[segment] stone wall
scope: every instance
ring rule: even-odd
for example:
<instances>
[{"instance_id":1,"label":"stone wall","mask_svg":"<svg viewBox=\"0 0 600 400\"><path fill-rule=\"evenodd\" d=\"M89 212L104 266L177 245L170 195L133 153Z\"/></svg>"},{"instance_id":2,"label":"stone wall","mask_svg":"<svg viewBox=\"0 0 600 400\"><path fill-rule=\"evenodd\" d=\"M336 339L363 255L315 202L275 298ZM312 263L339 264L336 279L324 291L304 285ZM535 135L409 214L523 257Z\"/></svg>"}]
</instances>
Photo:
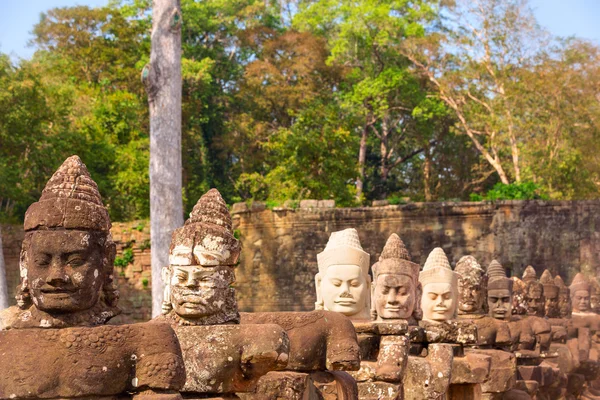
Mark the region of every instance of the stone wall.
<instances>
[{"instance_id":1,"label":"stone wall","mask_svg":"<svg viewBox=\"0 0 600 400\"><path fill-rule=\"evenodd\" d=\"M547 267L553 274L560 273L568 284L576 272L582 269L590 272L599 265L600 251L600 201L549 202L545 201L506 201L502 202L425 203L363 208L303 208L299 209L277 208L260 212L248 212L242 206L234 215L234 228L240 232L244 250L237 271L237 289L241 308L246 311L309 310L314 307L314 276L317 271L316 254L323 250L331 232L351 227L358 229L363 248L371 254L371 264L376 261L388 236L395 231L404 240L414 260L422 265L431 249L439 246L445 250L453 266L463 255L472 254L486 267L495 257L514 275L521 275L526 265L533 265L540 274Z\"/></svg>"},{"instance_id":2,"label":"stone wall","mask_svg":"<svg viewBox=\"0 0 600 400\"><path fill-rule=\"evenodd\" d=\"M240 308L244 311L311 310L314 306L314 276L317 271L316 254L323 250L331 232L351 227L357 228L364 248L371 254L371 262L376 261L388 236L395 231L404 240L414 260L423 264L429 251L438 246L444 249L453 265L465 254L472 254L485 266L495 257L514 274L520 274L529 263L539 272L546 268L563 276L568 284L580 268L591 273L600 263L600 234L596 231L600 224L600 200L571 202L518 201L470 203L417 203L395 206L360 208L332 208L330 203L304 203L301 209L252 207L250 212L246 207L233 207L234 226L243 244L243 251L237 273L237 289ZM124 312L116 322L146 321L151 316L149 224L146 220L128 223L114 223L112 232L120 258L127 247L133 252L133 262L123 267L116 267L121 295L120 305ZM11 299L19 279L18 261L23 232L20 226L2 225L2 237Z\"/></svg>"}]
</instances>

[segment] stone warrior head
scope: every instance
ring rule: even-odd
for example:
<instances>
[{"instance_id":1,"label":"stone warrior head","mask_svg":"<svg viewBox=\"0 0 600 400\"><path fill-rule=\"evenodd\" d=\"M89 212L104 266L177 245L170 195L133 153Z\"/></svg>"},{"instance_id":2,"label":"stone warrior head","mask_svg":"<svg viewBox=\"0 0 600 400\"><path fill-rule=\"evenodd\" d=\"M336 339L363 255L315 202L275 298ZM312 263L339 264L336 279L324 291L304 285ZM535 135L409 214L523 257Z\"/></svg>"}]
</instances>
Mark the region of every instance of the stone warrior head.
<instances>
[{"instance_id":1,"label":"stone warrior head","mask_svg":"<svg viewBox=\"0 0 600 400\"><path fill-rule=\"evenodd\" d=\"M459 294L457 311L459 316L474 316L487 314L486 313L487 277L484 270L473 256L469 255L462 257L456 265L455 271L458 275L458 290Z\"/></svg>"},{"instance_id":2,"label":"stone warrior head","mask_svg":"<svg viewBox=\"0 0 600 400\"><path fill-rule=\"evenodd\" d=\"M237 264L241 249L240 243L233 235L231 218L227 206L217 189L211 189L199 199L185 224L173 232L170 249L169 266L164 268L162 276L165 286L165 294L163 304L163 313L167 319L172 319L182 325L210 325L239 323L239 315L234 290L231 286L235 280L234 268Z\"/></svg>"},{"instance_id":3,"label":"stone warrior head","mask_svg":"<svg viewBox=\"0 0 600 400\"><path fill-rule=\"evenodd\" d=\"M15 322L17 327L25 327L32 323L44 327L58 327L96 325L103 324L121 311L116 306L118 299L118 292L113 281L113 264L116 250L110 234L111 223L107 211L102 202L97 185L91 178L87 169L78 156L71 156L61 165L48 182L38 202L32 204L26 212L24 222L25 235L20 256L20 270L21 282L16 296L19 309L23 311Z\"/></svg>"},{"instance_id":4,"label":"stone warrior head","mask_svg":"<svg viewBox=\"0 0 600 400\"><path fill-rule=\"evenodd\" d=\"M569 288L570 292L572 307L573 314L590 313L590 304L591 286L587 278L581 273L577 273L574 278Z\"/></svg>"},{"instance_id":5,"label":"stone warrior head","mask_svg":"<svg viewBox=\"0 0 600 400\"><path fill-rule=\"evenodd\" d=\"M571 303L570 290L565 284L562 278L557 274L554 279L555 284L558 288L558 302L559 314L561 318L570 318L572 311Z\"/></svg>"},{"instance_id":6,"label":"stone warrior head","mask_svg":"<svg viewBox=\"0 0 600 400\"><path fill-rule=\"evenodd\" d=\"M315 309L321 309L339 312L353 319L370 319L369 311L370 303L370 289L371 281L368 273L369 267L369 254L363 251L357 232L353 227L342 231L332 233L324 250L317 255L318 271L315 277L317 300L315 304Z\"/></svg>"},{"instance_id":7,"label":"stone warrior head","mask_svg":"<svg viewBox=\"0 0 600 400\"><path fill-rule=\"evenodd\" d=\"M420 305L421 297L421 285L418 280L418 275L420 267L418 264L411 262L410 256L403 242L397 234L393 233L388 239L384 247L378 262L372 266L374 285L373 283L371 314L374 319L409 319L420 320L422 313Z\"/></svg>"},{"instance_id":8,"label":"stone warrior head","mask_svg":"<svg viewBox=\"0 0 600 400\"><path fill-rule=\"evenodd\" d=\"M526 314L530 316L534 316L543 317L545 313L545 301L543 289L543 285L538 281L536 271L532 266L528 266L525 270L522 279L526 286L524 296L525 294Z\"/></svg>"},{"instance_id":9,"label":"stone warrior head","mask_svg":"<svg viewBox=\"0 0 600 400\"><path fill-rule=\"evenodd\" d=\"M419 275L419 280L422 286L423 293L422 294L421 305L423 312L423 320L440 322L450 320L455 318L458 299L458 274L452 270L443 249L437 247L429 255L422 270Z\"/></svg>"},{"instance_id":10,"label":"stone warrior head","mask_svg":"<svg viewBox=\"0 0 600 400\"><path fill-rule=\"evenodd\" d=\"M543 287L543 293L545 300L545 316L549 318L560 318L559 297L559 288L556 284L550 272L546 269L542 274L540 278L540 282Z\"/></svg>"},{"instance_id":11,"label":"stone warrior head","mask_svg":"<svg viewBox=\"0 0 600 400\"><path fill-rule=\"evenodd\" d=\"M488 281L488 287L487 300L490 317L501 320L510 320L511 316L513 299L513 287L514 281L506 276L505 268L497 261L493 260L488 267L487 271Z\"/></svg>"}]
</instances>

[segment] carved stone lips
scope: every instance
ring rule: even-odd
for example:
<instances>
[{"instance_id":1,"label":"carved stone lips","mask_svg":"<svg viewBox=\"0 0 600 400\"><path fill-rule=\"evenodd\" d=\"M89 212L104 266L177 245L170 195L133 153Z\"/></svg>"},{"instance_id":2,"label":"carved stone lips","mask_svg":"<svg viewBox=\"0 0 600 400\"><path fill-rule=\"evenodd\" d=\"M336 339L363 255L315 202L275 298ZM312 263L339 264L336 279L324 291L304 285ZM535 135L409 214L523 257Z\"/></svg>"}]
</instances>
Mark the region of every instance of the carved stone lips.
<instances>
[{"instance_id":1,"label":"carved stone lips","mask_svg":"<svg viewBox=\"0 0 600 400\"><path fill-rule=\"evenodd\" d=\"M356 304L356 301L351 299L344 299L342 300L338 300L334 301L335 304L344 305L352 305Z\"/></svg>"}]
</instances>

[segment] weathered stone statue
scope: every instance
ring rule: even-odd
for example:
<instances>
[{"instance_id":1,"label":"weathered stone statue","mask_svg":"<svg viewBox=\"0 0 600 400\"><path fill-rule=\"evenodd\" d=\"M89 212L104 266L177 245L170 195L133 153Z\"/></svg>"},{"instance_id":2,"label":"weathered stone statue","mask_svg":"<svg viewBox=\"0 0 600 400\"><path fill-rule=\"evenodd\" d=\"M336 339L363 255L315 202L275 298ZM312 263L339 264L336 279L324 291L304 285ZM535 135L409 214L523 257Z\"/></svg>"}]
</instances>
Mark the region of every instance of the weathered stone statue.
<instances>
[{"instance_id":1,"label":"weathered stone statue","mask_svg":"<svg viewBox=\"0 0 600 400\"><path fill-rule=\"evenodd\" d=\"M437 322L451 320L456 316L456 312L458 296L458 275L451 268L448 260L443 250L438 247L433 250L429 255L422 270L419 275L419 280L423 289L421 304L423 312L423 320Z\"/></svg>"},{"instance_id":2,"label":"weathered stone statue","mask_svg":"<svg viewBox=\"0 0 600 400\"><path fill-rule=\"evenodd\" d=\"M96 184L91 178L85 166L76 155L67 159L48 182L39 201L32 204L26 212L24 225L25 233L20 260L21 283L17 295L18 305L0 312L0 329L43 327L60 327L102 325L121 311L117 308L118 292L113 282L113 263L115 255L115 246L110 237L110 220L106 209L103 205Z\"/></svg>"},{"instance_id":3,"label":"weathered stone statue","mask_svg":"<svg viewBox=\"0 0 600 400\"><path fill-rule=\"evenodd\" d=\"M591 314L590 303L590 298L591 286L589 282L582 273L577 273L572 282L569 288L571 297L572 309L572 315L582 315Z\"/></svg>"},{"instance_id":4,"label":"weathered stone statue","mask_svg":"<svg viewBox=\"0 0 600 400\"><path fill-rule=\"evenodd\" d=\"M369 254L362 250L357 231L352 228L332 233L324 250L317 255L317 260L319 271L315 277L317 300L314 309L340 312L352 319L369 319L371 280L368 273L369 267Z\"/></svg>"},{"instance_id":5,"label":"weathered stone statue","mask_svg":"<svg viewBox=\"0 0 600 400\"><path fill-rule=\"evenodd\" d=\"M559 312L561 318L571 318L572 308L571 303L570 290L565 284L562 278L557 274L554 279L555 283L559 290L558 298L558 302Z\"/></svg>"},{"instance_id":6,"label":"weathered stone statue","mask_svg":"<svg viewBox=\"0 0 600 400\"><path fill-rule=\"evenodd\" d=\"M378 262L372 268L374 280L374 285L372 299L372 315L378 320L391 319L408 319L410 324L415 324L417 320L421 318L421 285L418 279L419 265L411 261L408 251L399 236L394 233L388 239L384 247Z\"/></svg>"},{"instance_id":7,"label":"weathered stone statue","mask_svg":"<svg viewBox=\"0 0 600 400\"><path fill-rule=\"evenodd\" d=\"M488 279L488 288L487 299L489 311L489 315L495 319L509 321L512 315L513 293L513 283L514 281L507 277L504 269L498 261L493 260L488 267L487 271Z\"/></svg>"},{"instance_id":8,"label":"weathered stone statue","mask_svg":"<svg viewBox=\"0 0 600 400\"><path fill-rule=\"evenodd\" d=\"M528 266L525 270L523 275L522 280L526 285L525 295L526 313L529 316L534 316L543 317L545 313L545 300L543 290L543 285L538 281L536 271L532 266Z\"/></svg>"},{"instance_id":9,"label":"weathered stone statue","mask_svg":"<svg viewBox=\"0 0 600 400\"><path fill-rule=\"evenodd\" d=\"M226 204L217 189L212 189L199 199L184 226L174 230L170 250L169 265L163 269L163 279L166 285L163 313L157 320L169 322L174 328L180 342L184 357L187 379L182 391L187 396L200 395L208 393L231 394L253 390L259 378L270 371L283 369L287 363L289 355L289 340L283 329L276 324L254 325L239 325L240 317L235 296L235 291L231 286L235 279L234 268L237 263L241 249L240 243L233 235L231 220Z\"/></svg>"},{"instance_id":10,"label":"weathered stone statue","mask_svg":"<svg viewBox=\"0 0 600 400\"><path fill-rule=\"evenodd\" d=\"M487 281L487 277L484 270L473 256L468 255L462 257L456 265L455 271L458 275L458 316L470 319L486 316L485 305L486 307Z\"/></svg>"},{"instance_id":11,"label":"weathered stone statue","mask_svg":"<svg viewBox=\"0 0 600 400\"><path fill-rule=\"evenodd\" d=\"M100 326L119 312L116 306L118 294L113 282L113 264L115 248L110 236L110 220L101 200L96 183L92 180L85 166L77 156L72 156L65 161L52 177L43 192L40 201L31 205L25 216L25 235L21 255L21 283L19 287L18 304L0 313L0 384L0 399L71 398L112 398L133 393L135 397L170 399L181 398L178 392L185 380L184 366L178 342L172 329L166 324L153 324L147 323L117 326Z\"/></svg>"},{"instance_id":12,"label":"weathered stone statue","mask_svg":"<svg viewBox=\"0 0 600 400\"><path fill-rule=\"evenodd\" d=\"M540 278L540 282L543 287L543 294L545 301L544 311L544 315L549 318L560 318L559 297L559 287L555 283L554 279L551 274L548 270L544 270Z\"/></svg>"}]
</instances>

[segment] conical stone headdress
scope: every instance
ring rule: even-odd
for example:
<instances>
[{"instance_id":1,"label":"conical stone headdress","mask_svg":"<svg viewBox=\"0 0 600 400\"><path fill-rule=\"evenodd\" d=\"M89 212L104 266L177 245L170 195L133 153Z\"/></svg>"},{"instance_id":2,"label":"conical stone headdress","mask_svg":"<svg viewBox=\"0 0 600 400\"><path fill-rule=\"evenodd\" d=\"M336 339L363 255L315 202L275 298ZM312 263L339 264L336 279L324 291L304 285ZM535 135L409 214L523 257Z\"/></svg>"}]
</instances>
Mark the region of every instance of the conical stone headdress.
<instances>
[{"instance_id":1,"label":"conical stone headdress","mask_svg":"<svg viewBox=\"0 0 600 400\"><path fill-rule=\"evenodd\" d=\"M393 233L388 239L379 258L379 262L372 266L373 277L375 281L378 275L383 274L396 274L405 275L411 278L415 284L417 283L420 266L417 264L412 262L409 253L400 237L397 234Z\"/></svg>"},{"instance_id":2,"label":"conical stone headdress","mask_svg":"<svg viewBox=\"0 0 600 400\"><path fill-rule=\"evenodd\" d=\"M97 185L92 179L85 165L78 156L74 155L66 159L50 179L43 190L40 200L29 207L25 215L24 224L25 231L59 228L68 229L76 229L109 232L111 225L108 213L102 202Z\"/></svg>"},{"instance_id":3,"label":"conical stone headdress","mask_svg":"<svg viewBox=\"0 0 600 400\"><path fill-rule=\"evenodd\" d=\"M484 278L484 270L474 257L470 255L466 255L461 258L456 265L455 271L459 276L462 282L468 282L472 284L480 284Z\"/></svg>"},{"instance_id":4,"label":"conical stone headdress","mask_svg":"<svg viewBox=\"0 0 600 400\"><path fill-rule=\"evenodd\" d=\"M565 285L564 281L560 275L556 275L554 278L555 285L556 285L559 291L559 293L564 294L568 294L570 293L570 289Z\"/></svg>"},{"instance_id":5,"label":"conical stone headdress","mask_svg":"<svg viewBox=\"0 0 600 400\"><path fill-rule=\"evenodd\" d=\"M504 267L496 260L492 260L488 267L487 271L488 281L488 290L502 289L513 290L513 280L506 277L506 273Z\"/></svg>"},{"instance_id":6,"label":"conical stone headdress","mask_svg":"<svg viewBox=\"0 0 600 400\"><path fill-rule=\"evenodd\" d=\"M522 279L524 282L529 283L537 280L537 274L534 268L530 265L528 265L523 274Z\"/></svg>"},{"instance_id":7,"label":"conical stone headdress","mask_svg":"<svg viewBox=\"0 0 600 400\"><path fill-rule=\"evenodd\" d=\"M553 298L558 297L559 289L554 280L549 270L545 269L540 278L540 282L543 286L543 291L544 297L549 298Z\"/></svg>"},{"instance_id":8,"label":"conical stone headdress","mask_svg":"<svg viewBox=\"0 0 600 400\"><path fill-rule=\"evenodd\" d=\"M457 288L458 280L458 274L452 271L450 264L442 248L437 247L432 250L428 257L422 270L419 275L419 280L423 286L423 287L429 283L448 283Z\"/></svg>"},{"instance_id":9,"label":"conical stone headdress","mask_svg":"<svg viewBox=\"0 0 600 400\"><path fill-rule=\"evenodd\" d=\"M569 287L571 295L574 295L576 291L581 290L585 290L589 292L590 292L591 287L589 282L585 276L581 273L577 273L574 278L570 286Z\"/></svg>"},{"instance_id":10,"label":"conical stone headdress","mask_svg":"<svg viewBox=\"0 0 600 400\"><path fill-rule=\"evenodd\" d=\"M226 266L236 266L241 250L240 242L233 235L231 218L226 204L217 189L211 189L200 198L190 214L190 218L185 222L184 226L177 229L173 232L171 244L169 261L171 265L188 265L213 266L217 265Z\"/></svg>"},{"instance_id":11,"label":"conical stone headdress","mask_svg":"<svg viewBox=\"0 0 600 400\"><path fill-rule=\"evenodd\" d=\"M349 228L341 231L333 232L330 237L323 252L317 254L317 260L319 272L324 275L329 266L334 265L358 265L361 269L364 275L368 277L369 263L370 255L363 250L356 229Z\"/></svg>"}]
</instances>

